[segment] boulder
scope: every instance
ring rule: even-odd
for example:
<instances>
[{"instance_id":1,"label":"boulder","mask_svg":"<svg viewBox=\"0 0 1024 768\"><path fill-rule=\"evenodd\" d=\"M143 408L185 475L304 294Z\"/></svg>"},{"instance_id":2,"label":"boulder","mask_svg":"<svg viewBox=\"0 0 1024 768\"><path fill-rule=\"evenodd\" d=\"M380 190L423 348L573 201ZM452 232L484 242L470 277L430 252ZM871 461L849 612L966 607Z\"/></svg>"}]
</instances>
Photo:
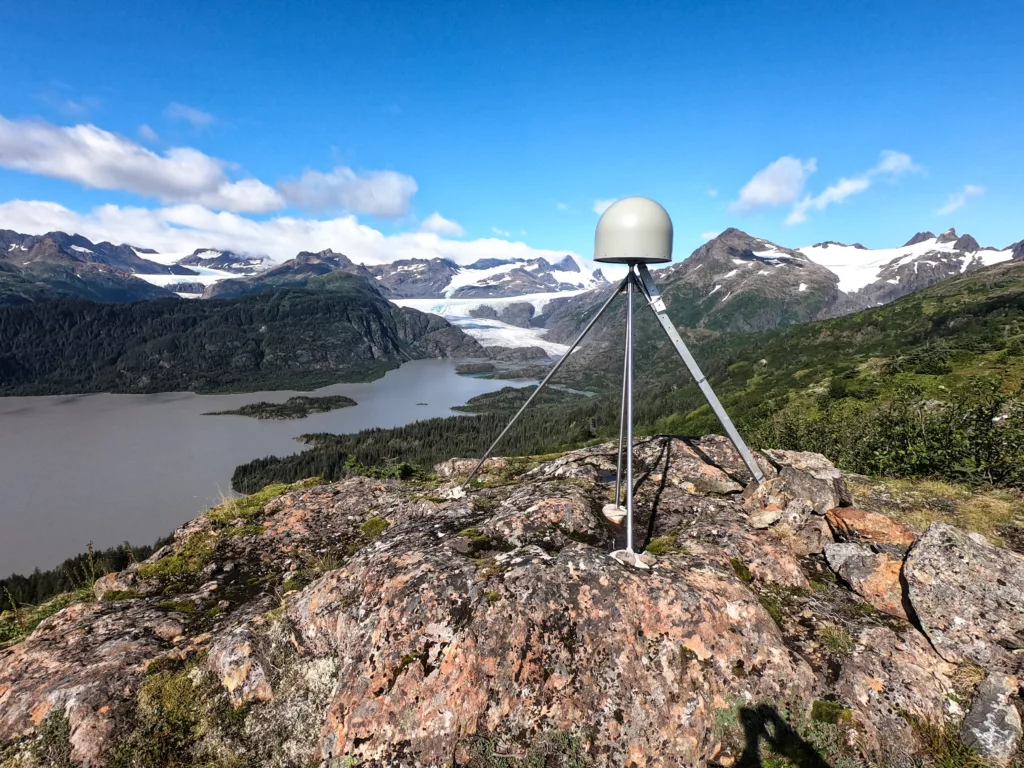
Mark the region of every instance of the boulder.
<instances>
[{"instance_id":1,"label":"boulder","mask_svg":"<svg viewBox=\"0 0 1024 768\"><path fill-rule=\"evenodd\" d=\"M960 734L964 744L976 750L979 755L999 765L1006 765L1016 753L1022 737L1022 723L1020 713L1011 698L1017 693L1017 679L1001 674L991 674L979 686L969 712L961 725Z\"/></svg>"},{"instance_id":2,"label":"boulder","mask_svg":"<svg viewBox=\"0 0 1024 768\"><path fill-rule=\"evenodd\" d=\"M906 631L898 633L886 627L870 627L861 632L849 657L843 660L840 676L836 684L836 691L843 703L851 707L864 739L867 751L882 752L892 757L912 751L917 739L912 727L899 713L905 713L927 722L943 722L947 698L955 692L951 678L956 668L940 658L918 632L908 627Z\"/></svg>"},{"instance_id":3,"label":"boulder","mask_svg":"<svg viewBox=\"0 0 1024 768\"><path fill-rule=\"evenodd\" d=\"M900 580L902 561L883 553L875 553L860 544L839 543L826 545L823 550L828 564L854 591L875 608L895 617L903 619L908 619L903 603L904 596Z\"/></svg>"},{"instance_id":4,"label":"boulder","mask_svg":"<svg viewBox=\"0 0 1024 768\"><path fill-rule=\"evenodd\" d=\"M947 660L955 662L969 661L986 668L1018 674L1024 664L1024 557L992 545L979 535L967 533L944 523L936 522L931 525L909 551L904 568L909 600L920 624L936 651Z\"/></svg>"},{"instance_id":5,"label":"boulder","mask_svg":"<svg viewBox=\"0 0 1024 768\"><path fill-rule=\"evenodd\" d=\"M861 510L854 507L837 507L827 510L826 518L838 540L850 542L861 542L869 544L895 545L907 549L917 540L915 534L904 525L882 514Z\"/></svg>"},{"instance_id":6,"label":"boulder","mask_svg":"<svg viewBox=\"0 0 1024 768\"><path fill-rule=\"evenodd\" d=\"M782 470L788 468L799 474L791 474L791 480L794 484L794 498L801 497L795 491L795 487L803 487L807 495L802 498L808 498L815 502L814 509L819 514L824 514L830 508L838 506L848 506L852 504L852 497L842 473L826 458L819 454L807 452L780 450L766 450L762 452ZM809 483L802 475L815 479L822 485ZM835 498L835 503L830 506L825 506L830 498Z\"/></svg>"}]
</instances>

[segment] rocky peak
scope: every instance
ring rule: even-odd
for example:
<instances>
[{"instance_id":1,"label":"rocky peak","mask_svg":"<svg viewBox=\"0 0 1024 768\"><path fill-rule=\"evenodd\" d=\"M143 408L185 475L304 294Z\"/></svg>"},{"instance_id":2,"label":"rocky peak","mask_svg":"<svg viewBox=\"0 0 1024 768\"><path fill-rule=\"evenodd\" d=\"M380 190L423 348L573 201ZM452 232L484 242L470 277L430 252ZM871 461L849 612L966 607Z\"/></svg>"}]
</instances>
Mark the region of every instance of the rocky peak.
<instances>
[{"instance_id":1,"label":"rocky peak","mask_svg":"<svg viewBox=\"0 0 1024 768\"><path fill-rule=\"evenodd\" d=\"M437 480L427 483L352 478L338 483L278 487L213 509L176 532L174 542L145 561L95 583L96 602L75 602L45 620L25 639L0 652L0 749L13 760L59 738L76 766L151 764L171 724L177 764L206 764L227 753L258 767L333 764L448 766L485 765L495 755L512 755L518 764L617 766L742 765L746 748L788 731L788 747L826 750L827 764L858 764L882 755L908 765L924 747L909 721L942 723L951 713L964 720L964 736L995 754L1013 754L1021 735L1011 713L1021 659L1011 647L1024 628L1024 558L938 523L922 535L879 513L858 509L849 479L821 455L781 451L756 454L767 480L757 487L727 440L659 437L638 441L637 532L647 553L629 566L608 555L623 544L624 530L600 513L614 484L615 446L602 445L543 460L491 458L469 491L460 486L474 460L456 458L435 467ZM976 665L961 671L960 658L982 666L994 682L981 688ZM952 704L971 701L976 687L985 710Z\"/></svg>"},{"instance_id":2,"label":"rocky peak","mask_svg":"<svg viewBox=\"0 0 1024 768\"><path fill-rule=\"evenodd\" d=\"M1024 259L1024 239L1009 246L1008 247L1012 254L1012 259Z\"/></svg>"},{"instance_id":3,"label":"rocky peak","mask_svg":"<svg viewBox=\"0 0 1024 768\"><path fill-rule=\"evenodd\" d=\"M941 234L936 239L937 243L944 243L955 242L958 238L955 228L951 227Z\"/></svg>"},{"instance_id":4,"label":"rocky peak","mask_svg":"<svg viewBox=\"0 0 1024 768\"><path fill-rule=\"evenodd\" d=\"M567 255L564 258L552 265L553 269L560 271L580 272L580 268L576 261L571 256Z\"/></svg>"},{"instance_id":5,"label":"rocky peak","mask_svg":"<svg viewBox=\"0 0 1024 768\"><path fill-rule=\"evenodd\" d=\"M910 240L905 243L903 247L908 247L926 241L935 239L936 236L930 231L917 232Z\"/></svg>"},{"instance_id":6,"label":"rocky peak","mask_svg":"<svg viewBox=\"0 0 1024 768\"><path fill-rule=\"evenodd\" d=\"M333 250L328 248L319 252L299 252L293 260L299 264L322 263L334 265L339 268L354 267L355 265L346 255L334 252Z\"/></svg>"},{"instance_id":7,"label":"rocky peak","mask_svg":"<svg viewBox=\"0 0 1024 768\"><path fill-rule=\"evenodd\" d=\"M975 252L981 250L982 248L974 237L966 233L955 239L954 248L957 250L965 252Z\"/></svg>"}]
</instances>

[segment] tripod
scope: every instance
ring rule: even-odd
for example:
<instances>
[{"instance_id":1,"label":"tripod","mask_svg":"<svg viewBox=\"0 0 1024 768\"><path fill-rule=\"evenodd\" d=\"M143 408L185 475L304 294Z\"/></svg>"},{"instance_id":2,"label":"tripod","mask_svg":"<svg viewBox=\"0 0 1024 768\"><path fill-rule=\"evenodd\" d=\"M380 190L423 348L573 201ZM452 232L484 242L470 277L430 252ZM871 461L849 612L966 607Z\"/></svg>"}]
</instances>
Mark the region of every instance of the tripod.
<instances>
[{"instance_id":1,"label":"tripod","mask_svg":"<svg viewBox=\"0 0 1024 768\"><path fill-rule=\"evenodd\" d=\"M620 294L626 294L626 319L622 393L614 510L621 510L623 478L623 454L625 453L625 501L627 528L626 551L633 553L633 501L634 489L633 466L633 297L635 292L639 292L650 306L669 339L727 433L728 437L758 484L763 480L763 474L748 448L667 314L666 306L647 266L642 260L622 260L628 267L628 273L564 354L552 368L478 462L463 484L468 484L501 440L544 388ZM624 444L629 447L624 453Z\"/></svg>"}]
</instances>

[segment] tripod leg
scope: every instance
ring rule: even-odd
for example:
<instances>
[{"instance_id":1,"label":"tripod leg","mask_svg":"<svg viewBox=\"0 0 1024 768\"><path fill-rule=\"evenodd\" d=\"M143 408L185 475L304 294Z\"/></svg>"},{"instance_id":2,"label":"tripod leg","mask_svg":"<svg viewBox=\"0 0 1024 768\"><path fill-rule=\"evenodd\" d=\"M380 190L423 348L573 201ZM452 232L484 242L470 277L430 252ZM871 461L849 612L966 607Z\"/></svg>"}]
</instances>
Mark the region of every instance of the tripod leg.
<instances>
[{"instance_id":1,"label":"tripod leg","mask_svg":"<svg viewBox=\"0 0 1024 768\"><path fill-rule=\"evenodd\" d=\"M617 287L600 309L588 323L566 352L551 369L527 400L490 446L464 482L463 487L469 483L497 445L513 425L559 369L569 358L571 354L599 319L606 311L631 277L629 274Z\"/></svg>"},{"instance_id":2,"label":"tripod leg","mask_svg":"<svg viewBox=\"0 0 1024 768\"><path fill-rule=\"evenodd\" d=\"M721 403L673 324L667 314L666 307L658 289L646 265L640 264L638 269L642 286L651 307L670 340L717 417L724 427L729 438L758 484L764 480L763 474Z\"/></svg>"},{"instance_id":3,"label":"tripod leg","mask_svg":"<svg viewBox=\"0 0 1024 768\"><path fill-rule=\"evenodd\" d=\"M621 487L623 452L625 434L627 389L627 376L629 364L630 346L628 330L625 339L623 375L622 380L622 393L620 413L620 426L618 444L616 479L615 500L615 507L619 508L621 504Z\"/></svg>"},{"instance_id":4,"label":"tripod leg","mask_svg":"<svg viewBox=\"0 0 1024 768\"><path fill-rule=\"evenodd\" d=\"M626 438L626 495L627 517L627 539L626 548L628 552L633 553L633 490L634 486L633 469L633 329L633 298L635 278L631 268L628 276L627 295L626 336Z\"/></svg>"}]
</instances>

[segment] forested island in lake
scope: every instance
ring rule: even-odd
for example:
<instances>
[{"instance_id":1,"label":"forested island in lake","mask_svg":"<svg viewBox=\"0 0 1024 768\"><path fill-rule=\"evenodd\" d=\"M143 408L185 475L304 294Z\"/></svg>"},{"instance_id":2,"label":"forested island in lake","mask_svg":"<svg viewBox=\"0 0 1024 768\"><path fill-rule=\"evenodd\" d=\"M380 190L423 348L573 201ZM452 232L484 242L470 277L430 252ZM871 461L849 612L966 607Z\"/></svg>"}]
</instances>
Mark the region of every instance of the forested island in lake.
<instances>
[{"instance_id":1,"label":"forested island in lake","mask_svg":"<svg viewBox=\"0 0 1024 768\"><path fill-rule=\"evenodd\" d=\"M236 409L206 413L202 415L236 415L247 416L259 419L276 419L280 420L305 418L312 413L322 413L353 406L357 404L354 400L348 397L339 395L318 397L306 396L295 396L282 403L275 403L264 401L244 405Z\"/></svg>"}]
</instances>

